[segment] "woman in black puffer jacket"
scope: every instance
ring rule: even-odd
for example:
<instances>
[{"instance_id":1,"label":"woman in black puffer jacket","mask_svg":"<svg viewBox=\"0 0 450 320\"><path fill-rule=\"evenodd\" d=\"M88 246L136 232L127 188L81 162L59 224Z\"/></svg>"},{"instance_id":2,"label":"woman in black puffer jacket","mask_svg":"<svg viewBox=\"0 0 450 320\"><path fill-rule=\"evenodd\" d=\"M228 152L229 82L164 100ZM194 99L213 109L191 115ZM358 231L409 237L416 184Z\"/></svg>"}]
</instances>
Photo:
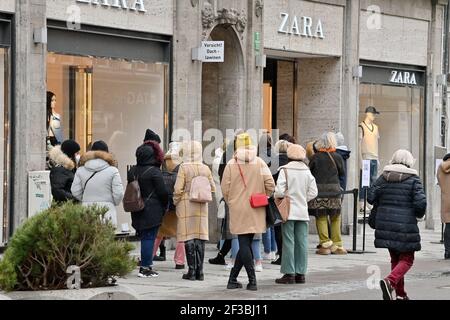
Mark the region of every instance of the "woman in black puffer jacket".
<instances>
[{"instance_id":1,"label":"woman in black puffer jacket","mask_svg":"<svg viewBox=\"0 0 450 320\"><path fill-rule=\"evenodd\" d=\"M370 226L375 229L375 247L389 249L391 260L392 273L387 277L379 282L383 293L383 299L392 301L392 292L395 290L398 301L408 299L404 286L404 276L413 265L415 251L421 251L421 241L417 219L423 218L425 214L427 203L424 191L416 170L411 169L415 161L411 153L405 150L398 150L394 154L390 165L386 166L383 173L369 191L368 202L374 206L369 221Z\"/></svg>"}]
</instances>

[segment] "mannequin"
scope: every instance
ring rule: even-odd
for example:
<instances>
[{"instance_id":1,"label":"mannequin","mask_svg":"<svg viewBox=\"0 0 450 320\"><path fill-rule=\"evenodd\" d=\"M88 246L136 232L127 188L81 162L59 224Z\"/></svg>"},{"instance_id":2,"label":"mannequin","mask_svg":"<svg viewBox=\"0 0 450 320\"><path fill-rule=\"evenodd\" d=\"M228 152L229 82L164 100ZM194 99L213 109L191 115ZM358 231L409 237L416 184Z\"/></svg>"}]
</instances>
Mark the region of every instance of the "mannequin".
<instances>
[{"instance_id":1,"label":"mannequin","mask_svg":"<svg viewBox=\"0 0 450 320\"><path fill-rule=\"evenodd\" d=\"M56 95L52 92L48 91L47 94L47 132L48 140L51 145L60 145L63 141L63 133L62 126L61 121L62 123L61 116L55 111L56 105Z\"/></svg>"},{"instance_id":2,"label":"mannequin","mask_svg":"<svg viewBox=\"0 0 450 320\"><path fill-rule=\"evenodd\" d=\"M379 158L378 147L378 142L380 138L378 126L374 122L376 118L376 115L380 114L375 107L370 106L367 107L365 112L366 114L364 121L359 125L359 129L360 154L359 152L360 159L361 169L363 160L370 160L370 186L372 186L377 179ZM364 202L364 193L362 187L360 189L360 202Z\"/></svg>"}]
</instances>

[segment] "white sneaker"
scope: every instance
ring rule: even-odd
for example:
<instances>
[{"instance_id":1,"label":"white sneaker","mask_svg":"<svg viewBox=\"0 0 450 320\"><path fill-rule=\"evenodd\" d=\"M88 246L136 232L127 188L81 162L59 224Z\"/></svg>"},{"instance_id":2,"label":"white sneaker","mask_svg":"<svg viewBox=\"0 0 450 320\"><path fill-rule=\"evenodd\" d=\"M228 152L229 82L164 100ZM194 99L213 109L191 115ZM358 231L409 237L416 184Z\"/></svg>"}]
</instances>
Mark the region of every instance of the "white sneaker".
<instances>
[{"instance_id":1,"label":"white sneaker","mask_svg":"<svg viewBox=\"0 0 450 320\"><path fill-rule=\"evenodd\" d=\"M274 252L271 252L271 257L272 259L270 260L275 261L276 259L276 252L272 251Z\"/></svg>"},{"instance_id":2,"label":"white sneaker","mask_svg":"<svg viewBox=\"0 0 450 320\"><path fill-rule=\"evenodd\" d=\"M229 263L224 267L226 270L230 270L235 266L233 264Z\"/></svg>"},{"instance_id":3,"label":"white sneaker","mask_svg":"<svg viewBox=\"0 0 450 320\"><path fill-rule=\"evenodd\" d=\"M263 253L263 260L267 260L269 261L273 260L272 257L272 252L268 253Z\"/></svg>"},{"instance_id":4,"label":"white sneaker","mask_svg":"<svg viewBox=\"0 0 450 320\"><path fill-rule=\"evenodd\" d=\"M255 265L255 271L258 272L262 272L263 271L263 267L262 264L259 264Z\"/></svg>"}]
</instances>

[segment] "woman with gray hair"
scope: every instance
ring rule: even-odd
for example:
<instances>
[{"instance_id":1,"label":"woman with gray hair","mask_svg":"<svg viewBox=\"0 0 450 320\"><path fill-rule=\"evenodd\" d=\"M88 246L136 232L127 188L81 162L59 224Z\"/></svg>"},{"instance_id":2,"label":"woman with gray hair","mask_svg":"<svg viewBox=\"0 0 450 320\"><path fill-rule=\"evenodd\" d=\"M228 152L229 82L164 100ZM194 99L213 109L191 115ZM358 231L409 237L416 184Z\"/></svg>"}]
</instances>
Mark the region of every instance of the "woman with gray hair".
<instances>
[{"instance_id":1,"label":"woman with gray hair","mask_svg":"<svg viewBox=\"0 0 450 320\"><path fill-rule=\"evenodd\" d=\"M406 150L399 150L394 153L390 165L385 167L383 173L369 190L368 202L374 206L369 218L369 225L375 229L375 248L388 248L391 258L391 274L380 282L384 300L392 300L392 294L395 289L397 300L409 300L404 288L404 277L413 265L415 251L421 251L421 240L417 220L425 215L427 203L425 194L420 179L416 170L412 169L415 161L411 153Z\"/></svg>"},{"instance_id":2,"label":"woman with gray hair","mask_svg":"<svg viewBox=\"0 0 450 320\"><path fill-rule=\"evenodd\" d=\"M317 151L313 156L309 165L312 174L316 180L319 194L317 198L309 202L309 214L316 217L316 225L320 241L320 245L316 253L320 255L339 254L348 254L344 248L341 233L341 193L340 178L345 175L344 163L342 157L336 153L337 144L335 134L331 132L323 134L321 138L315 144ZM328 228L328 217L330 217L331 223L331 237Z\"/></svg>"}]
</instances>

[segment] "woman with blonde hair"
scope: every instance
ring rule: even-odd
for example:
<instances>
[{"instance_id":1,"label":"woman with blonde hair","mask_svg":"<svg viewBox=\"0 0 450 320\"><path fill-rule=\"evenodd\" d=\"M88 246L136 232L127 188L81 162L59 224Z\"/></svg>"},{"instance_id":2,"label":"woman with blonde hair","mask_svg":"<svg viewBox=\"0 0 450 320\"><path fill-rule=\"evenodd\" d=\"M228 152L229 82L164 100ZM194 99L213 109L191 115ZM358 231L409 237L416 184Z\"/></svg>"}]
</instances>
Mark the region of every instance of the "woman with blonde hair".
<instances>
[{"instance_id":1,"label":"woman with blonde hair","mask_svg":"<svg viewBox=\"0 0 450 320\"><path fill-rule=\"evenodd\" d=\"M348 254L344 248L341 233L341 195L340 178L345 175L344 165L342 157L336 153L337 142L334 133L329 132L323 134L321 138L314 144L317 151L313 156L309 165L312 174L316 180L319 196L309 203L309 214L315 216L316 220L316 225L320 241L320 246L316 253L321 255L338 254ZM328 229L328 216L331 221L331 238Z\"/></svg>"},{"instance_id":2,"label":"woman with blonde hair","mask_svg":"<svg viewBox=\"0 0 450 320\"><path fill-rule=\"evenodd\" d=\"M191 187L195 188L199 185L193 183L194 179L198 177L206 177L210 186L204 185L199 186L203 191L210 188L211 192L215 192L215 186L210 169L203 162L202 152L203 150L201 143L196 141L185 141L182 146L182 152L183 162L180 166L174 189L173 201L176 207L176 211L178 220L177 225L177 240L185 242L186 259L188 264L188 273L183 275L182 279L189 280L204 280L203 267L203 263L205 251L205 241L209 241L208 220L208 203L204 201L194 201L191 196Z\"/></svg>"}]
</instances>

